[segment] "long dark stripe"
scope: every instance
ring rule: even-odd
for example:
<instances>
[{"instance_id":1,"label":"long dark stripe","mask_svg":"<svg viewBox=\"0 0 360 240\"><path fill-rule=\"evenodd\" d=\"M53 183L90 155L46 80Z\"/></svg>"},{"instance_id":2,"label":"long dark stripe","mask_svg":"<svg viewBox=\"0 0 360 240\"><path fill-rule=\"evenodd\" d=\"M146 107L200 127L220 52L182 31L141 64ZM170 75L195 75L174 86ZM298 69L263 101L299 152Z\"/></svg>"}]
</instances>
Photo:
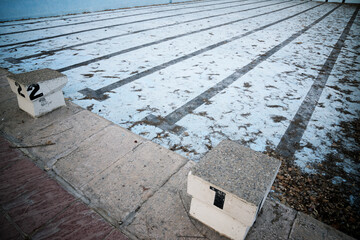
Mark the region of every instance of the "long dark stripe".
<instances>
[{"instance_id":1,"label":"long dark stripe","mask_svg":"<svg viewBox=\"0 0 360 240\"><path fill-rule=\"evenodd\" d=\"M281 156L291 161L297 149L310 120L313 113L324 88L332 70L340 53L346 39L358 13L360 7L357 7L338 40L320 71L317 77L311 87L302 103L287 129L281 139L275 151Z\"/></svg>"},{"instance_id":2,"label":"long dark stripe","mask_svg":"<svg viewBox=\"0 0 360 240\"><path fill-rule=\"evenodd\" d=\"M163 7L168 7L175 4L178 5L189 5L201 3L212 2L221 1L219 0L193 0L195 1L180 2L174 3L170 5L167 3L165 4L161 4L145 6L131 7L130 9L126 8L121 8L113 10L104 10L97 13L79 13L75 14L65 15L61 17L57 16L40 18L44 20L32 21L33 22L29 21L31 19L25 20L14 20L17 21L21 21L21 23L8 24L0 25L0 27L10 27L20 25L25 26L23 25L41 23L52 21L58 21L72 19L102 15L104 15L122 12L136 11L141 10L145 10L150 9L156 7L156 8ZM22 21L27 21L25 22Z\"/></svg>"},{"instance_id":3,"label":"long dark stripe","mask_svg":"<svg viewBox=\"0 0 360 240\"><path fill-rule=\"evenodd\" d=\"M76 34L92 31L109 28L113 27L117 27L131 24L144 22L168 18L176 16L181 16L186 15L203 12L210 11L208 10L197 10L199 11L195 11L186 13L182 13L170 15L159 17L150 18L131 22L116 24L99 27L88 29L62 34L46 37L32 40L14 43L2 45L0 45L0 47L8 47L22 44L26 44L40 41L52 39ZM224 7L216 8L216 10L230 8L232 8L236 6L232 6L230 7ZM241 6L241 3L240 5L237 6Z\"/></svg>"},{"instance_id":4,"label":"long dark stripe","mask_svg":"<svg viewBox=\"0 0 360 240\"><path fill-rule=\"evenodd\" d=\"M266 28L287 20L294 17L313 9L323 4L322 3L298 13L280 20L274 22L263 26L253 30L226 40L220 42L209 46L178 58L167 62L142 72L121 80L99 89L95 91L91 89L87 88L79 91L81 93L95 99L100 100L104 99L104 93L112 90L134 81L138 79L170 66L198 55L205 53L205 52L226 44L241 38L262 30ZM261 14L263 15L272 13L284 10L284 9L278 9L267 13ZM258 16L249 17L241 20L247 20ZM290 7L297 6L294 5Z\"/></svg>"},{"instance_id":5,"label":"long dark stripe","mask_svg":"<svg viewBox=\"0 0 360 240\"><path fill-rule=\"evenodd\" d=\"M72 26L76 25L92 23L116 19L129 18L127 17L141 16L149 14L155 14L163 12L173 11L185 9L199 8L199 6L194 6L196 7L187 7L170 9L157 11L145 13L141 13L130 15L113 17L101 19L92 20L80 22L73 23L69 23L65 24L52 26L39 28L25 30L13 32L5 33L0 34L0 36L8 35L17 34L35 31L52 29L54 28ZM223 5L224 4L236 2L241 2L238 0L234 1L224 2L220 3ZM219 5L219 3L215 3L217 4L211 4L200 6L203 7L217 5ZM245 1L249 1L247 0L242 0Z\"/></svg>"},{"instance_id":6,"label":"long dark stripe","mask_svg":"<svg viewBox=\"0 0 360 240\"><path fill-rule=\"evenodd\" d=\"M232 24L252 18L257 17L268 14L270 13L263 13L265 14L261 14L251 17L242 19L229 22L222 24L217 25L190 32L169 37L156 41L137 46L109 54L96 58L79 63L62 68L56 70L62 72L66 71L93 63L103 60L111 58L119 55L122 54L140 49L146 47L154 45L168 41L178 38L187 36L205 31ZM274 12L282 10L288 8L293 7L297 5L303 4L305 3L300 3L295 5L281 9L279 9L272 12Z\"/></svg>"},{"instance_id":7,"label":"long dark stripe","mask_svg":"<svg viewBox=\"0 0 360 240\"><path fill-rule=\"evenodd\" d=\"M147 124L151 124L163 129L164 130L172 132L176 134L181 134L185 129L174 124L203 104L209 101L213 97L219 93L250 71L287 45L300 36L305 32L328 16L338 8L341 6L339 5L306 27L292 35L284 41L274 47L273 48L240 69L235 71L235 72L215 85L171 113L164 118L155 116L151 114L144 119Z\"/></svg>"},{"instance_id":8,"label":"long dark stripe","mask_svg":"<svg viewBox=\"0 0 360 240\"><path fill-rule=\"evenodd\" d=\"M152 30L157 30L163 28L169 27L192 22L208 19L237 13L251 10L256 9L258 9L269 6L281 4L282 3L274 3L276 4L271 4L254 8L243 10L229 12L227 13L214 15L195 19L185 21L156 27L140 30L122 34L112 36L91 41L83 43L73 45L61 48L48 51L43 51L39 53L18 58L9 58L5 60L7 60L14 63L19 63L23 60L42 56L43 55L52 55L57 52L82 46L94 43L112 39L116 38L144 32ZM258 3L265 2L268 0L263 0L265 1L257 2ZM249 3L247 4L242 4L245 5L253 4L254 3ZM288 1L283 1L286 2L290 2Z\"/></svg>"}]
</instances>

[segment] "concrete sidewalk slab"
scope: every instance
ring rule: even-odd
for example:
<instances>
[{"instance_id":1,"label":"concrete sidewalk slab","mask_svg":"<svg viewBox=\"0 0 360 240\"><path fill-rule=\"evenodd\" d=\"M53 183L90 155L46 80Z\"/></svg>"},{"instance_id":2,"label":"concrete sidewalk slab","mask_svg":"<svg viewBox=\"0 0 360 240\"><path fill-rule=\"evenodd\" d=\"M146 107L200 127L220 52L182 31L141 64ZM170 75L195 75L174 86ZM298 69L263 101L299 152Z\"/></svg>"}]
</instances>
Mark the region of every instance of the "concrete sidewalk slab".
<instances>
[{"instance_id":1,"label":"concrete sidewalk slab","mask_svg":"<svg viewBox=\"0 0 360 240\"><path fill-rule=\"evenodd\" d=\"M319 239L334 240L352 240L355 238L350 237L335 229L325 224L324 224L309 216L300 212L298 212L290 235L288 240L315 240Z\"/></svg>"},{"instance_id":2,"label":"concrete sidewalk slab","mask_svg":"<svg viewBox=\"0 0 360 240\"><path fill-rule=\"evenodd\" d=\"M7 94L9 91L10 90L11 92L11 89L9 85L9 84L4 81L0 81L0 101L2 102L12 98L16 98L16 96L14 93L12 96ZM2 77L0 76L0 78L4 78Z\"/></svg>"},{"instance_id":3,"label":"concrete sidewalk slab","mask_svg":"<svg viewBox=\"0 0 360 240\"><path fill-rule=\"evenodd\" d=\"M143 204L140 209L136 214L132 223L127 226L124 226L124 229L132 233L139 239L173 239L204 238L205 236L211 239L226 239L196 220L191 218L188 214L191 198L186 192L187 178L188 173L195 164L194 162L189 162L179 170L156 194Z\"/></svg>"},{"instance_id":4,"label":"concrete sidewalk slab","mask_svg":"<svg viewBox=\"0 0 360 240\"><path fill-rule=\"evenodd\" d=\"M88 138L112 123L108 121L104 121L99 117L86 111L81 111L67 118L62 118L52 124L48 125L29 135L24 137L23 142L27 145L34 145L51 142L55 144L49 146L32 148L28 151L35 157L46 161L44 163L51 167L57 159L67 155L79 147L80 144Z\"/></svg>"},{"instance_id":5,"label":"concrete sidewalk slab","mask_svg":"<svg viewBox=\"0 0 360 240\"><path fill-rule=\"evenodd\" d=\"M283 240L288 239L288 237L292 228L292 223L294 222L298 212L284 205L273 201L268 198L265 202L263 207L259 214L256 221L253 226L249 231L246 238L248 240L271 239Z\"/></svg>"},{"instance_id":6,"label":"concrete sidewalk slab","mask_svg":"<svg viewBox=\"0 0 360 240\"><path fill-rule=\"evenodd\" d=\"M144 142L145 140L127 130L111 125L106 127L101 131L87 139L80 145L76 151L58 160L54 166L54 170L58 175L62 177L73 186L79 189L90 182L95 177L120 159L126 154Z\"/></svg>"},{"instance_id":7,"label":"concrete sidewalk slab","mask_svg":"<svg viewBox=\"0 0 360 240\"><path fill-rule=\"evenodd\" d=\"M176 173L187 161L185 158L162 147L149 141L147 141L127 154L109 168L100 174L92 181L80 190L91 200L90 205L94 208L101 212L106 212L114 224L120 225L130 220L140 206L166 183L172 175Z\"/></svg>"}]
</instances>

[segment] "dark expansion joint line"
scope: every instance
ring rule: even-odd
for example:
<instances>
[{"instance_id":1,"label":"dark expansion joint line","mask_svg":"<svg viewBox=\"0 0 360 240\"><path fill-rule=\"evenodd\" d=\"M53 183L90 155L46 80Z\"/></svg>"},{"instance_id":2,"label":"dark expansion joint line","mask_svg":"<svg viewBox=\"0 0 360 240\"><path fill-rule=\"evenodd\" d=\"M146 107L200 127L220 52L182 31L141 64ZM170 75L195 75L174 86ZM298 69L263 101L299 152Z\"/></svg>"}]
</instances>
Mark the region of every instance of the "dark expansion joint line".
<instances>
[{"instance_id":1,"label":"dark expansion joint line","mask_svg":"<svg viewBox=\"0 0 360 240\"><path fill-rule=\"evenodd\" d=\"M107 59L126 53L137 50L141 48L147 47L158 44L168 41L198 33L225 26L256 17L262 16L271 13L279 11L296 6L297 5L303 4L305 3L301 3L288 7L261 14L246 18L225 23L201 29L186 33L177 35L152 42L145 44L126 49L99 57L72 65L62 68L56 70L60 72L68 71L72 69L84 66L103 60Z\"/></svg>"},{"instance_id":2,"label":"dark expansion joint line","mask_svg":"<svg viewBox=\"0 0 360 240\"><path fill-rule=\"evenodd\" d=\"M172 11L185 9L198 8L198 6L194 6L196 7L187 7L170 9L157 11L145 13L140 13L131 15L121 16L112 17L108 18L91 20L87 21L72 23L63 24L59 25L52 26L39 28L30 29L21 31L4 33L0 34L0 36L8 35L17 34L35 31L52 29L54 28L71 26L83 24L105 21L109 20L125 18L137 16L141 16L149 14L153 14L158 13ZM202 7L210 6L215 5L219 5L219 3L215 3L217 4L209 4L201 6ZM236 2L241 2L237 0L237 1L222 2L221 4L224 4ZM241 0L244 1L249 1L247 0Z\"/></svg>"},{"instance_id":3,"label":"dark expansion joint line","mask_svg":"<svg viewBox=\"0 0 360 240\"><path fill-rule=\"evenodd\" d=\"M121 9L110 10L106 10L93 14L89 13L83 14L85 13L81 13L74 15L66 15L62 17L56 16L52 17L48 17L43 20L33 21L26 20L28 22L12 24L0 25L0 27L10 27L20 25L22 26L30 24L42 23L52 21L62 21L72 19L87 17L91 17L95 16L104 15L122 12L128 12L129 10L130 9L119 8ZM206 1L202 0L199 0L195 1L178 3L174 3L180 5L188 5L200 3L215 2L221 0L208 0ZM150 5L151 6L144 6L137 8L132 8L131 11L146 10L155 7ZM164 4L160 6L162 7L167 7L168 4ZM24 20L20 20L20 21L24 21Z\"/></svg>"},{"instance_id":4,"label":"dark expansion joint line","mask_svg":"<svg viewBox=\"0 0 360 240\"><path fill-rule=\"evenodd\" d=\"M301 140L319 100L325 86L330 75L347 37L359 11L359 7L357 7L338 40L334 46L330 54L326 60L319 73L291 122L281 139L276 149L276 153L283 157L288 161L292 161L295 153L299 146Z\"/></svg>"},{"instance_id":5,"label":"dark expansion joint line","mask_svg":"<svg viewBox=\"0 0 360 240\"><path fill-rule=\"evenodd\" d=\"M168 15L160 17L156 17L129 22L123 23L115 24L99 27L71 32L62 34L50 36L42 38L36 39L20 42L13 43L2 45L0 45L1 49L3 47L9 47L18 45L25 44L47 40L77 34L91 31L105 29L109 28L122 26L131 24L144 22L162 19L178 16L192 14L196 13L210 11L208 10L197 10L199 11L195 11L186 13L172 14L174 15ZM232 7L222 7L218 8L216 8L217 10L221 9L230 8Z\"/></svg>"},{"instance_id":6,"label":"dark expansion joint line","mask_svg":"<svg viewBox=\"0 0 360 240\"><path fill-rule=\"evenodd\" d=\"M273 48L243 67L232 74L204 92L174 111L165 117L161 117L155 116L151 114L144 118L144 122L158 127L166 131L168 131L178 135L182 134L185 130L183 127L176 125L176 123L199 107L205 103L209 102L209 98L210 99L228 87L247 73L253 69L290 43L321 21L341 6L339 5L306 27L292 35L284 41L274 47Z\"/></svg>"},{"instance_id":7,"label":"dark expansion joint line","mask_svg":"<svg viewBox=\"0 0 360 240\"><path fill-rule=\"evenodd\" d=\"M209 46L191 53L167 62L149 69L143 72L138 73L126 78L113 83L97 90L93 90L88 88L78 91L83 94L89 98L92 98L100 101L106 99L105 93L141 78L180 62L201 54L218 47L234 41L254 33L265 29L269 27L292 18L302 14L315 8L320 6L325 3L322 3L295 14L266 25L245 33L223 41ZM242 19L235 21L237 22L276 12L299 5L299 4L290 6L254 16ZM61 69L57 71L63 71L69 69ZM217 26L222 26L221 24Z\"/></svg>"},{"instance_id":8,"label":"dark expansion joint line","mask_svg":"<svg viewBox=\"0 0 360 240\"><path fill-rule=\"evenodd\" d=\"M98 39L91 41L77 44L68 46L61 48L56 49L47 51L43 51L39 53L18 58L10 58L4 59L14 64L17 64L22 62L22 60L38 57L45 55L52 55L56 53L57 52L75 48L78 47L108 40L140 33L152 30L157 30L163 28L174 26L187 23L213 18L221 16L233 14L248 11L253 9L257 9L268 6L280 4L281 3L276 3L274 4L267 5L263 6L260 6L256 8L245 9L245 10L234 11L222 14L218 14L200 18L184 21L151 28L144 29L122 34L110 36L105 38ZM246 4L241 4L241 6L253 4L254 3L248 3ZM262 1L256 3L266 2L266 0ZM213 9L211 11L215 10L217 9ZM288 2L290 1L285 1Z\"/></svg>"}]
</instances>

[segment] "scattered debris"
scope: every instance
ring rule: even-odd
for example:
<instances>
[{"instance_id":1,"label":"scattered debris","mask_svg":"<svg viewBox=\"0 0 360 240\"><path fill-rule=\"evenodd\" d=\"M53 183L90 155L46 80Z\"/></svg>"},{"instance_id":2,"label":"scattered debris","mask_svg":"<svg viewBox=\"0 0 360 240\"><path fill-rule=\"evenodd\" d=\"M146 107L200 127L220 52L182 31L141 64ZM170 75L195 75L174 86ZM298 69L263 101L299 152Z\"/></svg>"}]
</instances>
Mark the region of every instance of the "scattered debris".
<instances>
[{"instance_id":1,"label":"scattered debris","mask_svg":"<svg viewBox=\"0 0 360 240\"><path fill-rule=\"evenodd\" d=\"M54 145L57 144L50 141L45 142L47 143L34 145L22 146L8 146L11 148L30 148L41 147Z\"/></svg>"},{"instance_id":2,"label":"scattered debris","mask_svg":"<svg viewBox=\"0 0 360 240\"><path fill-rule=\"evenodd\" d=\"M93 74L82 74L84 77L91 78L95 75Z\"/></svg>"},{"instance_id":3,"label":"scattered debris","mask_svg":"<svg viewBox=\"0 0 360 240\"><path fill-rule=\"evenodd\" d=\"M92 111L94 106L94 104L89 105L91 106L87 106L87 110Z\"/></svg>"}]
</instances>

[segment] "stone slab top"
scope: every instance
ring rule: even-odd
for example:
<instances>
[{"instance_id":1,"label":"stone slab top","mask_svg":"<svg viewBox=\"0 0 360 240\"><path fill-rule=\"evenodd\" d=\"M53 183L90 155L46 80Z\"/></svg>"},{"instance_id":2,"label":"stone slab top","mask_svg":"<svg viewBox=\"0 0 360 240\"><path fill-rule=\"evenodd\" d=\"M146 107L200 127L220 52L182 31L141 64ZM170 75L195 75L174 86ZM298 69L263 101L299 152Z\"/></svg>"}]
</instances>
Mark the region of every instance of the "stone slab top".
<instances>
[{"instance_id":1,"label":"stone slab top","mask_svg":"<svg viewBox=\"0 0 360 240\"><path fill-rule=\"evenodd\" d=\"M279 160L270 157L266 155L252 150L229 140L224 140L216 147L207 153L201 161L193 168L192 173L208 182L233 194L244 200L253 204L259 206L269 190L275 178L281 164Z\"/></svg>"},{"instance_id":2,"label":"stone slab top","mask_svg":"<svg viewBox=\"0 0 360 240\"><path fill-rule=\"evenodd\" d=\"M55 70L47 68L43 69L42 69L24 73L17 74L13 74L7 77L19 83L27 86L36 83L43 82L45 81L64 77L67 78L67 76Z\"/></svg>"}]
</instances>

